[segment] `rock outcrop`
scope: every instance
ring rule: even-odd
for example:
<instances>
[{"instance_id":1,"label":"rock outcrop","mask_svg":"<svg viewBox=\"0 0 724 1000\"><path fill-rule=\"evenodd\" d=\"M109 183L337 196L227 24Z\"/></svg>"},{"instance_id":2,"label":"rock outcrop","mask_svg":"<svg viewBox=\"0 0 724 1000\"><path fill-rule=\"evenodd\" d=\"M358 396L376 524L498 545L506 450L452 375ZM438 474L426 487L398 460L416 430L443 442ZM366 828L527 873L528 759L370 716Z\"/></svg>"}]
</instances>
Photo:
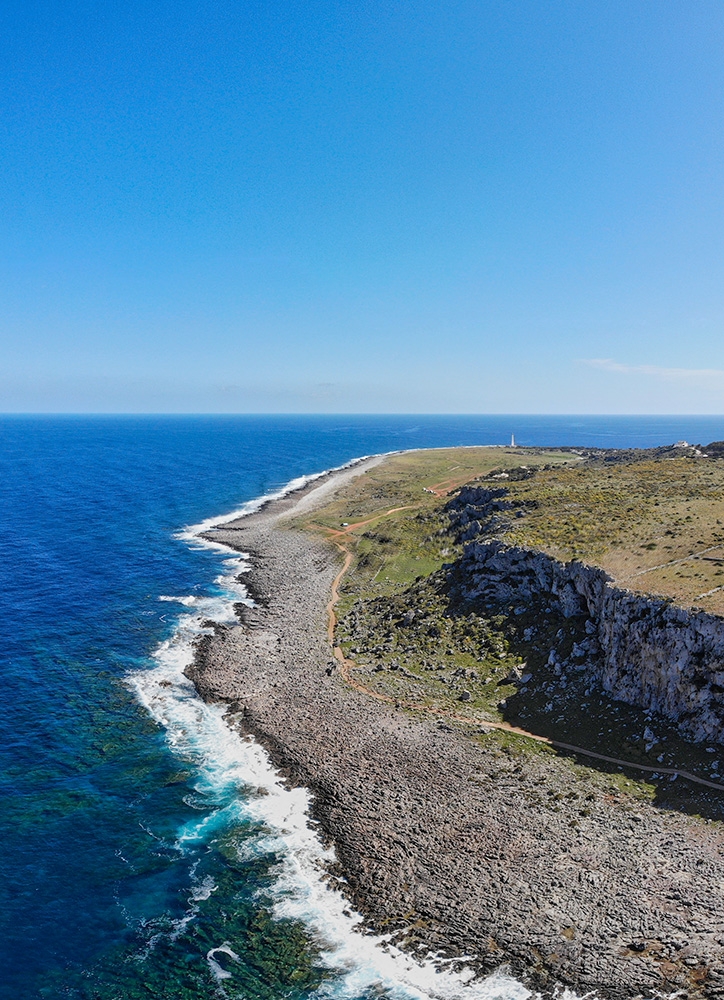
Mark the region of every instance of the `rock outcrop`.
<instances>
[{"instance_id":1,"label":"rock outcrop","mask_svg":"<svg viewBox=\"0 0 724 1000\"><path fill-rule=\"evenodd\" d=\"M258 599L238 625L217 629L201 643L187 672L205 699L229 702L230 722L262 742L285 777L312 790L314 817L335 847L343 891L366 918L366 925L420 956L436 953L461 961L483 974L507 965L531 987L559 997L561 982L605 1000L624 1000L678 989L693 998L724 1000L724 835L721 826L626 796L604 775L585 772L567 759L546 752L519 754L481 733L449 725L435 715L411 715L344 682L330 655L325 610L340 564L337 551L318 537L279 526L282 513L314 498L314 489L276 502L213 533L212 538L250 554L250 572L243 577ZM572 615L584 615L578 643L592 664L599 655L599 631L587 602L597 594L604 601L609 583L600 572L580 565L566 567L538 553L473 542L462 559L461 578L471 594L490 586L541 595ZM399 618L409 629L417 619L410 607Z\"/></svg>"},{"instance_id":2,"label":"rock outcrop","mask_svg":"<svg viewBox=\"0 0 724 1000\"><path fill-rule=\"evenodd\" d=\"M589 636L579 653L585 654L583 668L615 699L659 713L676 722L684 734L691 739L724 742L724 619L704 612L686 610L665 599L639 594L615 585L603 570L577 561L563 563L539 551L508 545L496 538L470 541L455 569L458 585L467 600L486 597L516 604L540 599L565 617L585 616ZM484 517L475 517L466 502L467 524L480 522L494 514L487 505L504 503L498 490L495 497L483 498Z\"/></svg>"}]
</instances>

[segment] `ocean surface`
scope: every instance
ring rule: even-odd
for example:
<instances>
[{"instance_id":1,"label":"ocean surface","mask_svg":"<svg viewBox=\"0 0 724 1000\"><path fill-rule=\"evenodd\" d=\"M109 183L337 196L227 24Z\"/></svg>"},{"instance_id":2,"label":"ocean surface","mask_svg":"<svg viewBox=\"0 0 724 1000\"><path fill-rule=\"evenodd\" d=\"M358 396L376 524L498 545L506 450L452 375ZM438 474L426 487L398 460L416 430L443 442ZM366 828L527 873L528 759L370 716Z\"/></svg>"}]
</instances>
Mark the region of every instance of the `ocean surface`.
<instances>
[{"instance_id":1,"label":"ocean surface","mask_svg":"<svg viewBox=\"0 0 724 1000\"><path fill-rule=\"evenodd\" d=\"M13 417L0 417L0 589L3 625L0 766L0 996L10 998L169 998L282 998L452 997L523 999L528 991L504 975L471 985L465 970L417 965L379 940L355 931L356 917L319 873L328 855L306 821L307 795L284 789L260 748L228 731L218 710L201 704L182 672L204 619L232 620L231 603L243 598L243 557L199 542L193 527L230 513L297 480L366 454L418 447L516 442L522 445L652 446L682 439L701 443L724 438L724 418L423 417Z\"/></svg>"}]
</instances>

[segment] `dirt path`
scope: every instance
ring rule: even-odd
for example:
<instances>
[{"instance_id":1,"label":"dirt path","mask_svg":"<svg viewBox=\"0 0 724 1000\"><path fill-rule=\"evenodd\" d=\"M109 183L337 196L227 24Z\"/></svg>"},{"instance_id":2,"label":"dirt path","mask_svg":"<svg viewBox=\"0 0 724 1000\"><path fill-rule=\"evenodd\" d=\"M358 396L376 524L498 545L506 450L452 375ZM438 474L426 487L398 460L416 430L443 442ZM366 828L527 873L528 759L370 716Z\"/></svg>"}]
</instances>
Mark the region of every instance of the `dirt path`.
<instances>
[{"instance_id":1,"label":"dirt path","mask_svg":"<svg viewBox=\"0 0 724 1000\"><path fill-rule=\"evenodd\" d=\"M447 715L411 705L406 713L356 680L354 666L336 648L330 669L340 589L354 557L354 524L333 536L277 528L280 521L294 514L299 497L291 497L214 531L210 538L250 555L249 590L260 597L241 624L205 637L186 672L206 700L230 704L230 723L259 741L287 781L311 790L315 820L335 848L343 890L374 932L393 935L403 947L419 954L472 955L471 966L481 975L507 964L532 988L551 991L562 981L582 995L593 988L603 1000L619 1000L682 988L700 1000L724 1000L724 899L724 844L719 826L612 792L607 782L584 772L574 775L578 796L570 798L573 777L569 761L542 754L527 754L526 768L491 740L471 741L461 726L437 724ZM311 488L303 498L305 515L320 495ZM324 496L333 492L335 480L330 476Z\"/></svg>"},{"instance_id":2,"label":"dirt path","mask_svg":"<svg viewBox=\"0 0 724 1000\"><path fill-rule=\"evenodd\" d=\"M354 529L399 511L412 508L408 507L394 508L373 518L346 526L344 531L326 529L340 552L344 554L343 564L333 581L330 598L326 609L328 618L327 633L334 657L340 666L340 671L346 683L358 692L387 704L469 725L479 725L485 729L504 731L578 755L646 773L683 778L699 785L719 791L724 791L724 784L709 781L684 770L641 764L609 756L533 733L503 721L478 720L448 712L441 709L403 701L375 691L354 679L351 672L357 665L345 657L341 647L335 644L335 630L338 621L335 608L339 600L339 587L353 560L353 552L338 539L347 535Z\"/></svg>"},{"instance_id":3,"label":"dirt path","mask_svg":"<svg viewBox=\"0 0 724 1000\"><path fill-rule=\"evenodd\" d=\"M345 525L343 530L335 529L319 525L317 526L331 538L335 539L349 535L354 529L365 526L387 516L402 511L416 509L420 506L418 504L397 507L375 515L362 521L357 522Z\"/></svg>"}]
</instances>

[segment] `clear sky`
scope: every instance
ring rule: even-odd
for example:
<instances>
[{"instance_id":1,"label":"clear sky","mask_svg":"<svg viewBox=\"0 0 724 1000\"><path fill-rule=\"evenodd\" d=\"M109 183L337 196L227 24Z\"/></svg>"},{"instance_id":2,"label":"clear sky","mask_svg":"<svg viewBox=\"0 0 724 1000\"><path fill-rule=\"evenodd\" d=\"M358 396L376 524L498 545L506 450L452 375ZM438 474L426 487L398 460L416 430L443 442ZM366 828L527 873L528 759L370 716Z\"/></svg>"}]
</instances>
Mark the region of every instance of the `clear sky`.
<instances>
[{"instance_id":1,"label":"clear sky","mask_svg":"<svg viewBox=\"0 0 724 1000\"><path fill-rule=\"evenodd\" d=\"M277 0L5 0L0 13L0 411L724 413L724 4L719 0L421 0L402 2Z\"/></svg>"}]
</instances>

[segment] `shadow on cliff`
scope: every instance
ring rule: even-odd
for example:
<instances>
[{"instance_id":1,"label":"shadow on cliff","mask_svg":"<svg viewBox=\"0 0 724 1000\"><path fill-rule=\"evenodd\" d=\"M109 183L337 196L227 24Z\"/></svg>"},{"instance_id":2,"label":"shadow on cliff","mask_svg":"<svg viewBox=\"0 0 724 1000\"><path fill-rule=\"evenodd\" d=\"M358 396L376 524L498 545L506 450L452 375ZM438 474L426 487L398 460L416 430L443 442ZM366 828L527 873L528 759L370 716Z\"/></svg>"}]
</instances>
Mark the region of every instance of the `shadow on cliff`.
<instances>
[{"instance_id":1,"label":"shadow on cliff","mask_svg":"<svg viewBox=\"0 0 724 1000\"><path fill-rule=\"evenodd\" d=\"M720 744L687 740L671 719L615 698L604 690L600 678L606 676L598 624L591 616L590 608L602 606L608 579L601 570L578 563L562 564L541 552L510 547L503 542L510 520L525 515L524 505L510 498L506 487L465 486L447 504L451 533L459 543L467 544L463 555L433 582L447 605L446 614L457 618L473 611L489 620L502 635L513 667L496 680L501 696L497 706L504 720L529 732L600 755L630 762L628 768L557 747L579 763L610 775L617 787L624 781L635 782L635 791L662 807L724 820L724 793L663 772L672 769L686 771L706 781L724 784L724 755ZM622 591L623 605L608 612L621 615L623 634L638 625L639 611L626 603L648 601L644 594L635 598ZM661 601L652 601L650 610L659 617L668 613ZM707 680L694 669L687 681L695 687ZM636 684L620 684L621 688L635 693Z\"/></svg>"},{"instance_id":2,"label":"shadow on cliff","mask_svg":"<svg viewBox=\"0 0 724 1000\"><path fill-rule=\"evenodd\" d=\"M472 601L464 599L454 569L437 583L447 602L446 614L454 618L468 616L472 610L490 620L504 637L511 667L495 680L500 696L497 707L506 722L534 734L596 754L628 762L633 766L625 767L556 746L558 754L569 756L581 765L612 776L612 790L632 792L661 807L717 820L724 820L724 788L721 792L662 772L666 769L679 769L724 787L724 757L720 745L688 741L672 722L662 716L611 698L593 679L588 668L597 649L589 618L583 615L566 617L545 596L522 604L481 596Z\"/></svg>"}]
</instances>

